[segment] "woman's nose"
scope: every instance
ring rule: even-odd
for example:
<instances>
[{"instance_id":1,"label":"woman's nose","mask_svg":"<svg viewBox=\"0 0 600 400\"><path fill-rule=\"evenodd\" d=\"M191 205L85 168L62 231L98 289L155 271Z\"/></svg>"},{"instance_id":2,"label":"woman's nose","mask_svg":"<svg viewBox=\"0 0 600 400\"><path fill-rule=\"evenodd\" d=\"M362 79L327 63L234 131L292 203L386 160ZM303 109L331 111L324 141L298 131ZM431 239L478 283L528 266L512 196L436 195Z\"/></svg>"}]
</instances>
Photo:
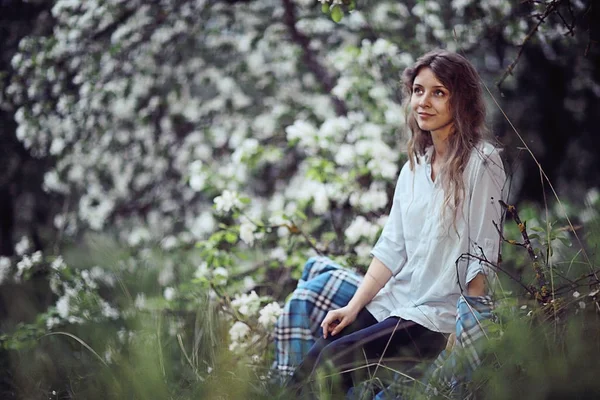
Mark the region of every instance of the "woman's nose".
<instances>
[{"instance_id":1,"label":"woman's nose","mask_svg":"<svg viewBox=\"0 0 600 400\"><path fill-rule=\"evenodd\" d=\"M419 106L426 107L427 107L430 105L429 100L429 95L427 94L425 94L419 98Z\"/></svg>"}]
</instances>

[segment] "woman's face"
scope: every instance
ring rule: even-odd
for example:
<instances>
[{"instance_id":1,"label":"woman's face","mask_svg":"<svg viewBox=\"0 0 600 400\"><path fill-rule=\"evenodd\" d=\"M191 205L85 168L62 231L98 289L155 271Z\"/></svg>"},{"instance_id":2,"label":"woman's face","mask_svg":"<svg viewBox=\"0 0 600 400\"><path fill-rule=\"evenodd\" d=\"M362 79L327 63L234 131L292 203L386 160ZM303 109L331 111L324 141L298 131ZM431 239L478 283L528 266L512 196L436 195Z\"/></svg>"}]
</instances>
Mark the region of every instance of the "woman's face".
<instances>
[{"instance_id":1,"label":"woman's face","mask_svg":"<svg viewBox=\"0 0 600 400\"><path fill-rule=\"evenodd\" d=\"M437 78L433 72L429 67L424 67L420 69L413 82L410 105L420 129L434 133L439 134L443 137L447 137L451 132L453 125L453 119L450 104L450 92Z\"/></svg>"}]
</instances>

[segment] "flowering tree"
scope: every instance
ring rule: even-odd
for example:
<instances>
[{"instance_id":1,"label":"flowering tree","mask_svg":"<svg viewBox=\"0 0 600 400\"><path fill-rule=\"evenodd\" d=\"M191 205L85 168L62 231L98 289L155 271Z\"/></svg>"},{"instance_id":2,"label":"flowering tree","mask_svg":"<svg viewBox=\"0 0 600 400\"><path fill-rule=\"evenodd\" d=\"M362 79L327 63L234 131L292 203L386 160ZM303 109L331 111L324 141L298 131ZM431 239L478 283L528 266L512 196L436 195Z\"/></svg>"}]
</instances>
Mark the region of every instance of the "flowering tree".
<instances>
[{"instance_id":1,"label":"flowering tree","mask_svg":"<svg viewBox=\"0 0 600 400\"><path fill-rule=\"evenodd\" d=\"M17 73L5 93L16 107L17 136L34 155L56 159L55 167L46 174L45 189L65 195L65 211L55 216L56 227L72 234L83 228L98 230L113 226L130 244L183 232L194 235L184 240L205 239L214 227L207 205L226 188L252 197L254 210L263 209L268 198L271 214L281 213L299 200L311 200L318 215L325 214L334 199L341 205L354 192L359 199L368 190L379 192L378 202L366 205L365 211L385 209L381 185L392 182L397 170L402 118L396 81L415 53L442 42L453 48L472 46L480 40L484 28L493 24L495 14L508 15L512 7L501 1L473 26L464 14L468 4L455 4L455 16L444 25L441 7L434 2L420 2L411 9L400 3L383 3L353 13L340 28L323 18L309 3L274 2L226 3L202 1L181 1L144 5L138 2L102 1L84 3L57 1L51 11L56 23L53 36L24 38L11 64ZM524 29L508 25L507 37L517 41ZM454 44L449 25L464 39ZM263 29L270 15L278 16ZM401 35L417 42L395 39ZM412 13L415 24L405 22ZM362 42L366 36L380 39ZM315 165L325 160L331 165ZM391 45L389 39L404 46Z\"/></svg>"}]
</instances>

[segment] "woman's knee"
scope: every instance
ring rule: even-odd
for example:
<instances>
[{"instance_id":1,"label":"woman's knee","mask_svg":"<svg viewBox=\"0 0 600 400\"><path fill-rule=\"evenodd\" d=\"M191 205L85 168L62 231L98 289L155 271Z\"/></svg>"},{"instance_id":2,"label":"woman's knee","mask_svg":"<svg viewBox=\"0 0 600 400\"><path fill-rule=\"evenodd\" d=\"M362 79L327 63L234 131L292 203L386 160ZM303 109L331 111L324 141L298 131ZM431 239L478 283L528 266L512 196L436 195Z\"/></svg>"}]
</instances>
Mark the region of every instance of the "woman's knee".
<instances>
[{"instance_id":1,"label":"woman's knee","mask_svg":"<svg viewBox=\"0 0 600 400\"><path fill-rule=\"evenodd\" d=\"M341 338L337 340L329 343L320 350L319 356L317 360L316 365L321 365L326 362L330 362L335 366L346 361L351 350L351 344L343 339L345 338Z\"/></svg>"}]
</instances>

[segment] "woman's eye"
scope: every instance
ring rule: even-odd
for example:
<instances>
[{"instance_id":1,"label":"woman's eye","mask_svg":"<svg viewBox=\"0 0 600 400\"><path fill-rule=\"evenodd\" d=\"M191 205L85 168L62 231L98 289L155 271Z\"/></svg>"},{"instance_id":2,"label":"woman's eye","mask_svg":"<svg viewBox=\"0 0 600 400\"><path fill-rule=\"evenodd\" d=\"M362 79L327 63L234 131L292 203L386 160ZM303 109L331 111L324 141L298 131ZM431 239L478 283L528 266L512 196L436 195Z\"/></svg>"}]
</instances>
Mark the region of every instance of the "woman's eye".
<instances>
[{"instance_id":1,"label":"woman's eye","mask_svg":"<svg viewBox=\"0 0 600 400\"><path fill-rule=\"evenodd\" d=\"M437 90L435 93L437 97L438 96L439 97L444 96L445 93L441 90Z\"/></svg>"},{"instance_id":2,"label":"woman's eye","mask_svg":"<svg viewBox=\"0 0 600 400\"><path fill-rule=\"evenodd\" d=\"M416 94L420 94L422 93L422 89L420 88L416 88L412 91Z\"/></svg>"}]
</instances>

